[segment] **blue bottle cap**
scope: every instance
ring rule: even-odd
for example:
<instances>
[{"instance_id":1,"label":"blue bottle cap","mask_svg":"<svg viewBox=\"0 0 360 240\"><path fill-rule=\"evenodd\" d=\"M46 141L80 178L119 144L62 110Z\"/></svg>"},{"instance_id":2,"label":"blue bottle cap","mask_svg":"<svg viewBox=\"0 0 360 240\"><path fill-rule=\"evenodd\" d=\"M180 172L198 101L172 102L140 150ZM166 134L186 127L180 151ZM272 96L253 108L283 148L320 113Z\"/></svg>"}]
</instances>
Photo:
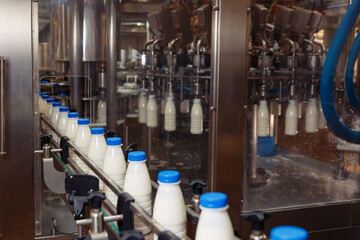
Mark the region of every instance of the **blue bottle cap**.
<instances>
[{"instance_id":1,"label":"blue bottle cap","mask_svg":"<svg viewBox=\"0 0 360 240\"><path fill-rule=\"evenodd\" d=\"M41 84L47 84L49 82L45 81L41 81Z\"/></svg>"},{"instance_id":2,"label":"blue bottle cap","mask_svg":"<svg viewBox=\"0 0 360 240\"><path fill-rule=\"evenodd\" d=\"M53 83L50 85L55 86L59 86L59 83Z\"/></svg>"},{"instance_id":3,"label":"blue bottle cap","mask_svg":"<svg viewBox=\"0 0 360 240\"><path fill-rule=\"evenodd\" d=\"M104 134L104 128L97 127L95 128L91 128L91 134Z\"/></svg>"},{"instance_id":4,"label":"blue bottle cap","mask_svg":"<svg viewBox=\"0 0 360 240\"><path fill-rule=\"evenodd\" d=\"M78 125L87 125L91 122L90 121L89 119L78 119Z\"/></svg>"},{"instance_id":5,"label":"blue bottle cap","mask_svg":"<svg viewBox=\"0 0 360 240\"><path fill-rule=\"evenodd\" d=\"M69 113L68 114L68 118L78 118L79 116L80 115L76 112L71 112Z\"/></svg>"},{"instance_id":6,"label":"blue bottle cap","mask_svg":"<svg viewBox=\"0 0 360 240\"><path fill-rule=\"evenodd\" d=\"M161 183L176 183L180 181L180 175L178 171L169 170L165 170L158 173L158 181Z\"/></svg>"},{"instance_id":7,"label":"blue bottle cap","mask_svg":"<svg viewBox=\"0 0 360 240\"><path fill-rule=\"evenodd\" d=\"M69 107L60 107L59 111L62 112L68 112L69 111Z\"/></svg>"},{"instance_id":8,"label":"blue bottle cap","mask_svg":"<svg viewBox=\"0 0 360 240\"><path fill-rule=\"evenodd\" d=\"M66 91L60 91L59 94L62 95L66 95Z\"/></svg>"},{"instance_id":9,"label":"blue bottle cap","mask_svg":"<svg viewBox=\"0 0 360 240\"><path fill-rule=\"evenodd\" d=\"M134 152L130 152L128 155L128 160L131 161L142 161L146 160L146 153L142 151L132 151Z\"/></svg>"},{"instance_id":10,"label":"blue bottle cap","mask_svg":"<svg viewBox=\"0 0 360 240\"><path fill-rule=\"evenodd\" d=\"M48 98L47 101L47 103L54 103L55 101L56 100L52 98Z\"/></svg>"},{"instance_id":11,"label":"blue bottle cap","mask_svg":"<svg viewBox=\"0 0 360 240\"><path fill-rule=\"evenodd\" d=\"M272 229L270 233L270 238L273 240L306 240L308 239L308 235L307 231L299 227L293 226L280 226Z\"/></svg>"},{"instance_id":12,"label":"blue bottle cap","mask_svg":"<svg viewBox=\"0 0 360 240\"><path fill-rule=\"evenodd\" d=\"M106 141L107 145L112 146L118 146L122 144L122 139L118 137L109 137L111 138L107 138Z\"/></svg>"},{"instance_id":13,"label":"blue bottle cap","mask_svg":"<svg viewBox=\"0 0 360 240\"><path fill-rule=\"evenodd\" d=\"M61 106L61 102L54 102L53 105L53 107L60 107Z\"/></svg>"},{"instance_id":14,"label":"blue bottle cap","mask_svg":"<svg viewBox=\"0 0 360 240\"><path fill-rule=\"evenodd\" d=\"M48 99L49 97L49 95L45 94L43 94L42 97L42 99Z\"/></svg>"},{"instance_id":15,"label":"blue bottle cap","mask_svg":"<svg viewBox=\"0 0 360 240\"><path fill-rule=\"evenodd\" d=\"M208 192L210 193L205 193L200 196L200 204L202 207L215 209L218 208L222 208L227 206L227 195L223 193L217 192Z\"/></svg>"}]
</instances>

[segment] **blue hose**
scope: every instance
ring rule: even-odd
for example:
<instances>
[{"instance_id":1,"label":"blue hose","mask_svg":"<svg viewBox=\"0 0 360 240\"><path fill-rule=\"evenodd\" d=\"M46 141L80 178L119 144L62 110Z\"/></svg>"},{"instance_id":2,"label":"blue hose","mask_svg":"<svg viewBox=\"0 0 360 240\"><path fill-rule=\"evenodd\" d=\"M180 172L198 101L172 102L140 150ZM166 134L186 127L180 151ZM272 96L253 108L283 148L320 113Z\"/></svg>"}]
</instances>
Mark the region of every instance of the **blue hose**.
<instances>
[{"instance_id":1,"label":"blue hose","mask_svg":"<svg viewBox=\"0 0 360 240\"><path fill-rule=\"evenodd\" d=\"M337 65L341 52L349 34L360 12L360 0L353 0L340 25L336 33L332 42L323 68L321 81L320 85L320 89L321 103L325 117L329 126L338 137L343 139L349 142L360 144L360 132L353 131L345 126L340 120L335 108L333 96L333 82Z\"/></svg>"},{"instance_id":2,"label":"blue hose","mask_svg":"<svg viewBox=\"0 0 360 240\"><path fill-rule=\"evenodd\" d=\"M360 99L355 92L353 81L354 73L354 67L358 54L360 50L360 34L357 34L352 47L349 53L349 54L346 66L345 75L345 87L346 93L348 97L350 105L359 113L360 113Z\"/></svg>"}]
</instances>

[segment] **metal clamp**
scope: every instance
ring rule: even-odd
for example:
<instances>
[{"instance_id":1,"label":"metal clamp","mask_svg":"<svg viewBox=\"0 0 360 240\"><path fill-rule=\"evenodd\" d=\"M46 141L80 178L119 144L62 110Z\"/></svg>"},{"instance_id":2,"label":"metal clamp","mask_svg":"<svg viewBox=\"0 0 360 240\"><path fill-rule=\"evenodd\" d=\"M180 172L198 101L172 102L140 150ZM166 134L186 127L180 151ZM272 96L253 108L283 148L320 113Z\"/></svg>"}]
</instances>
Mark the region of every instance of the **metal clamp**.
<instances>
[{"instance_id":1,"label":"metal clamp","mask_svg":"<svg viewBox=\"0 0 360 240\"><path fill-rule=\"evenodd\" d=\"M0 156L6 154L6 151L4 150L5 132L5 120L4 101L4 91L5 65L5 58L4 56L0 56Z\"/></svg>"}]
</instances>

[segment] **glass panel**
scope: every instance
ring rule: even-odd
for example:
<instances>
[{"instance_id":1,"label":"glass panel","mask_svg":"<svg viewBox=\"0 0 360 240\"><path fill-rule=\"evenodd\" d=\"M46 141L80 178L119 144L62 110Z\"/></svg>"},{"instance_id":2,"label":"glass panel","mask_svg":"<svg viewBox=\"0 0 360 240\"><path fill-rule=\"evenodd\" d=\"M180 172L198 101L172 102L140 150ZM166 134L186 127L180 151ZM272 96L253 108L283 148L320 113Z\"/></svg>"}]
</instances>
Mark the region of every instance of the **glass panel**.
<instances>
[{"instance_id":1,"label":"glass panel","mask_svg":"<svg viewBox=\"0 0 360 240\"><path fill-rule=\"evenodd\" d=\"M251 111L248 115L247 152L247 159L244 211L259 210L273 210L353 201L359 199L359 145L347 143L335 136L326 123L320 102L320 82L323 64L332 39L348 6L348 1L254 1L257 3L252 6L250 55L249 68L248 100ZM344 71L348 53L357 32L353 29L340 58L335 79L334 98L338 113L343 123L356 131L359 119L349 105L344 89Z\"/></svg>"}]
</instances>

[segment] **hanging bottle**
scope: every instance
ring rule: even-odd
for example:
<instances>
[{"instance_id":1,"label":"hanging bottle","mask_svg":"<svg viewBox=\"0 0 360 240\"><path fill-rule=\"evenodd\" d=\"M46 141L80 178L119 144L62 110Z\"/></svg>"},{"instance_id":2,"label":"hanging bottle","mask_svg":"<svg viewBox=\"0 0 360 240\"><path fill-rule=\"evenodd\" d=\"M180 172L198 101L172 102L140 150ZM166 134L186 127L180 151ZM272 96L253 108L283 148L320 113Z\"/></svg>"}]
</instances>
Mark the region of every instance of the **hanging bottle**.
<instances>
[{"instance_id":1,"label":"hanging bottle","mask_svg":"<svg viewBox=\"0 0 360 240\"><path fill-rule=\"evenodd\" d=\"M147 98L146 93L145 91L141 91L139 98L139 107L138 105L139 113L139 123L146 123L147 117Z\"/></svg>"},{"instance_id":2,"label":"hanging bottle","mask_svg":"<svg viewBox=\"0 0 360 240\"><path fill-rule=\"evenodd\" d=\"M197 99L194 99L193 105L191 111L191 115L190 132L193 134L202 134L203 130L203 112L200 99L196 98Z\"/></svg>"},{"instance_id":3,"label":"hanging bottle","mask_svg":"<svg viewBox=\"0 0 360 240\"><path fill-rule=\"evenodd\" d=\"M289 100L289 103L286 111L285 118L285 134L288 135L293 136L297 134L298 132L297 128L298 126L298 113L297 109L298 109L297 105L296 100Z\"/></svg>"},{"instance_id":4,"label":"hanging bottle","mask_svg":"<svg viewBox=\"0 0 360 240\"><path fill-rule=\"evenodd\" d=\"M164 127L165 131L175 131L176 129L176 107L172 96L170 95L167 99L165 107L164 120Z\"/></svg>"},{"instance_id":5,"label":"hanging bottle","mask_svg":"<svg viewBox=\"0 0 360 240\"><path fill-rule=\"evenodd\" d=\"M318 112L317 103L315 98L311 98L309 103L307 107L306 113L305 126L305 131L309 133L313 133L317 131L318 127Z\"/></svg>"},{"instance_id":6,"label":"hanging bottle","mask_svg":"<svg viewBox=\"0 0 360 240\"><path fill-rule=\"evenodd\" d=\"M147 119L146 124L147 122L147 127L157 127L157 105L155 97L155 95L149 95L149 98L147 106Z\"/></svg>"},{"instance_id":7,"label":"hanging bottle","mask_svg":"<svg viewBox=\"0 0 360 240\"><path fill-rule=\"evenodd\" d=\"M98 102L97 109L97 123L106 123L106 101L104 99L100 99Z\"/></svg>"},{"instance_id":8,"label":"hanging bottle","mask_svg":"<svg viewBox=\"0 0 360 240\"><path fill-rule=\"evenodd\" d=\"M261 100L259 104L259 106L257 114L257 135L261 137L264 137L269 136L270 127L269 118L269 112L266 100Z\"/></svg>"}]
</instances>

